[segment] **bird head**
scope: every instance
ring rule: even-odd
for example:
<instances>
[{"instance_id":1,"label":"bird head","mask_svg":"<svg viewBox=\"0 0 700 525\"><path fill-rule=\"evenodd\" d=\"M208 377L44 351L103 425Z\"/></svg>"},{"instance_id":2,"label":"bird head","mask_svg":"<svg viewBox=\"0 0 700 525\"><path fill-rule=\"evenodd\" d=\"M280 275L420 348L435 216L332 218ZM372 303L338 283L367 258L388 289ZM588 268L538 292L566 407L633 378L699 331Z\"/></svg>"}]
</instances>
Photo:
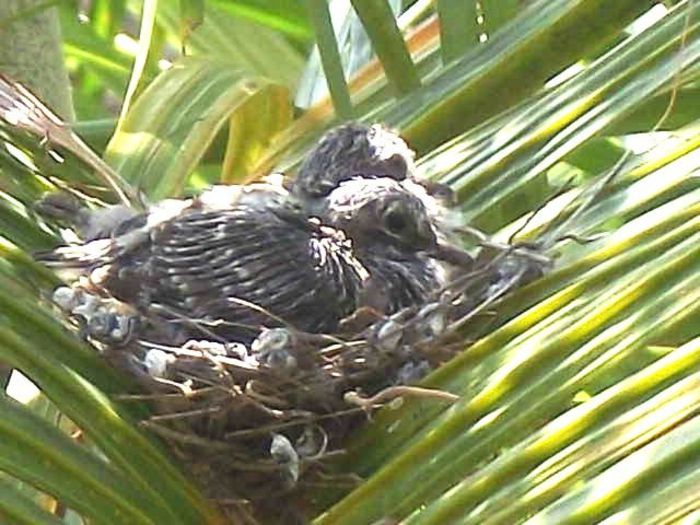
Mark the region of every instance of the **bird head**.
<instances>
[{"instance_id":1,"label":"bird head","mask_svg":"<svg viewBox=\"0 0 700 525\"><path fill-rule=\"evenodd\" d=\"M292 192L298 196L317 198L326 196L342 182L358 176L366 178L389 178L400 181L412 176L414 169L414 153L398 134L378 124L370 126L359 123L348 123L332 129L323 136L317 145L305 159L292 186Z\"/></svg>"},{"instance_id":2,"label":"bird head","mask_svg":"<svg viewBox=\"0 0 700 525\"><path fill-rule=\"evenodd\" d=\"M357 250L378 243L404 250L417 251L430 251L437 245L437 237L428 208L419 195L401 182L390 178L381 178L369 179L358 177L340 183L324 200L324 209L320 211L320 217L323 222L341 230L350 238Z\"/></svg>"},{"instance_id":3,"label":"bird head","mask_svg":"<svg viewBox=\"0 0 700 525\"><path fill-rule=\"evenodd\" d=\"M341 230L352 240L354 248L360 252L381 252L385 257L393 254L398 260L409 254L422 253L434 259L444 261L454 266L467 267L473 262L471 256L450 240L449 226L444 219L445 210L438 200L429 195L424 187L410 180L398 181L387 177L370 179L358 177L340 183L323 201L323 207L317 211L321 222Z\"/></svg>"}]
</instances>

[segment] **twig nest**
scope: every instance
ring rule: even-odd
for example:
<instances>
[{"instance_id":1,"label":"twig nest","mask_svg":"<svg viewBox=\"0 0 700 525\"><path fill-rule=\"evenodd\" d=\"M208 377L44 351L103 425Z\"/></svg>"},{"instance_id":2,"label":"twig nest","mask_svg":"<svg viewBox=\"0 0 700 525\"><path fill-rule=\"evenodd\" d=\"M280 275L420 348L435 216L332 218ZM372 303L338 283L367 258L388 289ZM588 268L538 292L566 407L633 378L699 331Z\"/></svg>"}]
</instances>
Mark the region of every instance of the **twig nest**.
<instances>
[{"instance_id":1,"label":"twig nest","mask_svg":"<svg viewBox=\"0 0 700 525\"><path fill-rule=\"evenodd\" d=\"M251 345L251 351L252 355L261 365L277 371L291 373L297 369L298 365L297 359L294 354L295 340L290 330L283 328L275 328L273 329L264 329Z\"/></svg>"}]
</instances>

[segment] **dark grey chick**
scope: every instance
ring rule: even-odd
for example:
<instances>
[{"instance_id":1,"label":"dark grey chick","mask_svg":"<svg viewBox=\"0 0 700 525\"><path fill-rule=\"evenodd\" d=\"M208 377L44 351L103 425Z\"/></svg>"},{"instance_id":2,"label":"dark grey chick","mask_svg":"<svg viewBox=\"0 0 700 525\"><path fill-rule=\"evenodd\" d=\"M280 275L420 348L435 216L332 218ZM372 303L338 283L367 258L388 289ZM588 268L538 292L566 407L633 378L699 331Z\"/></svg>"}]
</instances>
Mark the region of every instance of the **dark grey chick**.
<instances>
[{"instance_id":1,"label":"dark grey chick","mask_svg":"<svg viewBox=\"0 0 700 525\"><path fill-rule=\"evenodd\" d=\"M304 159L292 184L291 193L307 200L326 196L342 182L356 177L371 178L390 178L400 181L412 176L414 168L413 159L415 154L396 133L378 124L369 126L361 123L351 122L333 128L321 137L318 143Z\"/></svg>"},{"instance_id":2,"label":"dark grey chick","mask_svg":"<svg viewBox=\"0 0 700 525\"><path fill-rule=\"evenodd\" d=\"M73 270L68 280L88 277L89 285L136 308L157 329L139 333L170 343L190 338L219 337L228 340L247 340L258 334L260 326L278 326L285 323L308 332L333 332L340 320L364 305L386 314L427 301L445 282L446 266L441 260L461 263L470 258L447 242L440 226L442 206L429 195L429 188L413 179L412 152L399 136L382 127L351 123L331 130L310 153L288 192L279 184L259 183L248 186L214 187L195 199L162 201L141 214L122 206L97 211L71 210L86 244L62 248L39 257L57 268Z\"/></svg>"},{"instance_id":3,"label":"dark grey chick","mask_svg":"<svg viewBox=\"0 0 700 525\"><path fill-rule=\"evenodd\" d=\"M73 270L94 288L135 307L149 323L150 328L139 335L172 344L213 335L228 341L250 341L262 327L286 324L307 332L334 332L340 320L362 306L371 306L385 313L423 301L443 283L443 273L438 261L443 252L422 199L391 178L347 180L330 193L321 215L309 217L299 203L282 188L266 184L212 188L193 200L166 200L119 226L118 233L80 245L63 247L39 257L54 267Z\"/></svg>"}]
</instances>

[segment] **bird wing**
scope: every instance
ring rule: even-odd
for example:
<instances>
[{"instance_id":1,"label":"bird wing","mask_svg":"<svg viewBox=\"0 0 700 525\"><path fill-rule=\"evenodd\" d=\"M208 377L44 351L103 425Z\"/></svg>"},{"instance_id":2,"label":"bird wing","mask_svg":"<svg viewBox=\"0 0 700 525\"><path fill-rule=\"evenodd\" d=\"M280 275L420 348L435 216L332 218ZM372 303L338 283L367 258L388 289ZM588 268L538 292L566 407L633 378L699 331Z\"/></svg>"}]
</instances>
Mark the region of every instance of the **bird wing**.
<instances>
[{"instance_id":1,"label":"bird wing","mask_svg":"<svg viewBox=\"0 0 700 525\"><path fill-rule=\"evenodd\" d=\"M229 340L237 338L247 339L257 334L260 326L279 326L283 322L302 330L316 332L333 330L340 319L354 310L360 285L367 276L366 271L353 257L350 245L339 232L313 223L278 201L259 198L227 209L191 209L151 229L148 242L141 242L137 248L122 251L110 265L103 286L118 298L134 305L147 315L165 319L180 326L200 321L212 332ZM188 337L205 335L189 329L184 329Z\"/></svg>"}]
</instances>

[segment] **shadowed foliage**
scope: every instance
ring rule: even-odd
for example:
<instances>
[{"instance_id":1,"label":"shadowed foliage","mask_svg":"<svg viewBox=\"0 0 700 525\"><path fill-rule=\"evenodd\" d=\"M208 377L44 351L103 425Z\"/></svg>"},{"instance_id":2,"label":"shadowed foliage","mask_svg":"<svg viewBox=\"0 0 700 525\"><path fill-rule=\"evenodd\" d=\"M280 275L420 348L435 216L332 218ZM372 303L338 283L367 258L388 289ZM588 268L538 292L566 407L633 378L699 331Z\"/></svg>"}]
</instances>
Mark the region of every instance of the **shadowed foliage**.
<instances>
[{"instance_id":1,"label":"shadowed foliage","mask_svg":"<svg viewBox=\"0 0 700 525\"><path fill-rule=\"evenodd\" d=\"M254 518L235 496L219 504L206 498L179 458L148 427L149 407L134 395L130 379L112 368L63 321L48 299L58 279L30 256L60 243L61 229L36 217L34 205L45 192L68 187L91 205L181 197L213 184L251 181L276 170L293 176L307 152L327 128L349 119L396 127L416 151L419 177L451 186L457 203L452 218L466 250L487 252L512 242L552 263L545 275L486 304L451 327L458 335L459 352L420 384L459 398L405 397L358 420L343 452L324 463L326 482L301 487L298 506L316 524L672 523L697 520L700 504L698 490L700 330L700 140L699 125L700 4L696 1L583 0L352 2L94 0L88 3L11 1L0 12L0 43L12 37L17 63L3 59L0 72L19 79L20 63L33 63L38 35L16 29L48 20L46 33L63 51L64 64L54 64L61 90L61 68L67 67L76 119L71 127L53 121L49 133L36 106L19 112L0 94L0 361L18 370L0 401L0 520L4 523L230 523L222 509L237 508L235 523ZM271 492L269 522L289 523L292 517ZM31 90L49 105L53 103L37 79ZM19 388L26 375L40 391Z\"/></svg>"}]
</instances>

